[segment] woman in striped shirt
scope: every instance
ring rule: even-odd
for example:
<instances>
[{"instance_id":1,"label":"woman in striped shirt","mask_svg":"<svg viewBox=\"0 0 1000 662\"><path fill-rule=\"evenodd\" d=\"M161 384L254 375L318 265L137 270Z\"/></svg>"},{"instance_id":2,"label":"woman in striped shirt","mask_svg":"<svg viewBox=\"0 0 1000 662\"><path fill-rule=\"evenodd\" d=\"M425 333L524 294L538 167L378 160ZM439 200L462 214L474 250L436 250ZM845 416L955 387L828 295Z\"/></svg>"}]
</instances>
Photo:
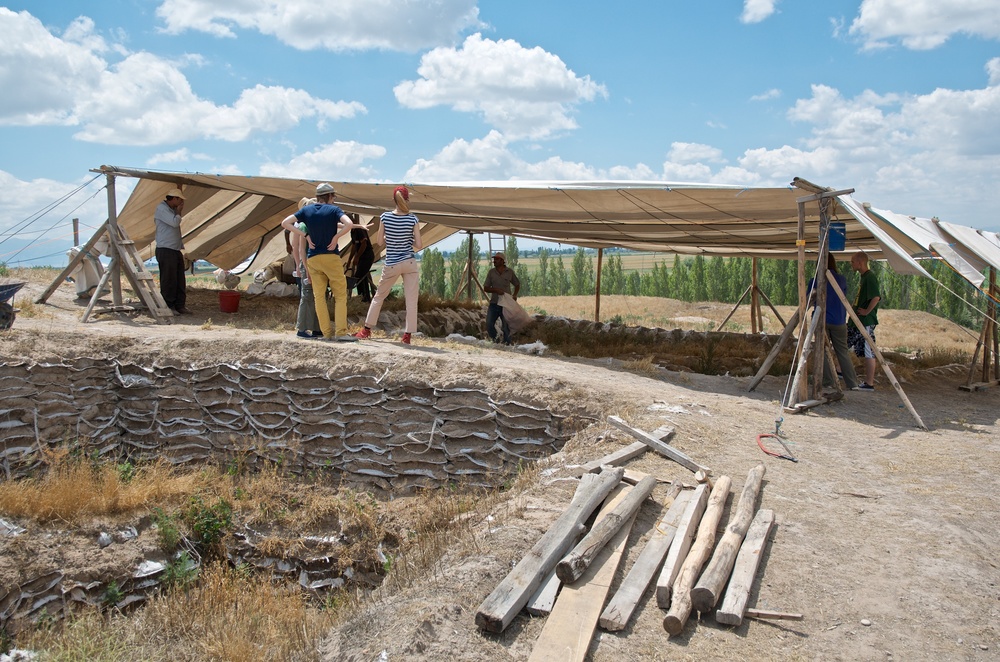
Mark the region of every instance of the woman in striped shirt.
<instances>
[{"instance_id":1,"label":"woman in striped shirt","mask_svg":"<svg viewBox=\"0 0 1000 662\"><path fill-rule=\"evenodd\" d=\"M376 242L385 245L385 263L376 292L371 302L366 318L364 328L354 335L360 339L370 338L371 328L377 323L383 302L398 279L402 276L406 306L406 327L402 339L403 344L410 344L411 336L417 329L417 308L419 289L419 265L414 254L422 248L418 218L409 211L408 190L404 185L394 188L393 196L395 207L393 211L381 214L381 223L376 236Z\"/></svg>"}]
</instances>

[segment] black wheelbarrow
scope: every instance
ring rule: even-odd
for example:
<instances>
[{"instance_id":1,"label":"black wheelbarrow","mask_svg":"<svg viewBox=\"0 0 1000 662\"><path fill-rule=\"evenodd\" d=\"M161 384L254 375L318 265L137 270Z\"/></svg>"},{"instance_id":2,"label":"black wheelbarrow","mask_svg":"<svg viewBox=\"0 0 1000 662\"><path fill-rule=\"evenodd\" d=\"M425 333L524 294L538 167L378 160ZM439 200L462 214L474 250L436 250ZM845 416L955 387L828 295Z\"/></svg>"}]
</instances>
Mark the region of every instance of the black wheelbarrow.
<instances>
[{"instance_id":1,"label":"black wheelbarrow","mask_svg":"<svg viewBox=\"0 0 1000 662\"><path fill-rule=\"evenodd\" d=\"M27 282L0 283L0 330L6 330L12 327L17 311L10 302L14 296Z\"/></svg>"}]
</instances>

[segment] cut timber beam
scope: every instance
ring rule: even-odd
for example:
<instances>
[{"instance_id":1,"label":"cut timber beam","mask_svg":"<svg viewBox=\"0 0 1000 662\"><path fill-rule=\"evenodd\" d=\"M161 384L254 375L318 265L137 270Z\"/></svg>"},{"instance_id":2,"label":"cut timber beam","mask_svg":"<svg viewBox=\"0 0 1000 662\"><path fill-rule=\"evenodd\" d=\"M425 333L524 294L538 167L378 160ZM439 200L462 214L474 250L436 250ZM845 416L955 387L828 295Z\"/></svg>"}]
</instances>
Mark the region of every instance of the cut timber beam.
<instances>
[{"instance_id":1,"label":"cut timber beam","mask_svg":"<svg viewBox=\"0 0 1000 662\"><path fill-rule=\"evenodd\" d=\"M663 622L664 629L671 635L677 635L681 633L690 614L692 605L690 592L695 583L699 573L711 553L716 537L716 529L721 519L731 483L729 476L721 476L712 491L707 508L699 526L697 536L674 584L670 608Z\"/></svg>"},{"instance_id":2,"label":"cut timber beam","mask_svg":"<svg viewBox=\"0 0 1000 662\"><path fill-rule=\"evenodd\" d=\"M610 544L606 545L596 559L578 581L564 586L529 658L529 662L555 661L564 662L584 662L603 605L617 569L632 526L632 520L618 530ZM621 486L619 493L609 500L598 517L613 510L620 499L627 498L629 492L636 488Z\"/></svg>"},{"instance_id":3,"label":"cut timber beam","mask_svg":"<svg viewBox=\"0 0 1000 662\"><path fill-rule=\"evenodd\" d=\"M608 421L611 425L629 434L658 452L662 455L678 463L693 472L702 471L711 473L710 469L699 464L683 453L650 434L642 430L631 427L622 419L616 416L609 416Z\"/></svg>"},{"instance_id":4,"label":"cut timber beam","mask_svg":"<svg viewBox=\"0 0 1000 662\"><path fill-rule=\"evenodd\" d=\"M686 509L691 492L681 492L680 484L675 482L664 505L667 510L657 524L644 548L600 617L599 626L605 630L615 632L625 628L637 605L663 561L677 530L677 526Z\"/></svg>"},{"instance_id":5,"label":"cut timber beam","mask_svg":"<svg viewBox=\"0 0 1000 662\"><path fill-rule=\"evenodd\" d=\"M715 617L717 622L727 625L739 626L744 618L754 580L768 536L774 524L774 511L767 509L761 509L757 513L748 531L736 560L732 575L721 606L717 611Z\"/></svg>"},{"instance_id":6,"label":"cut timber beam","mask_svg":"<svg viewBox=\"0 0 1000 662\"><path fill-rule=\"evenodd\" d=\"M695 489L683 514L656 583L656 598L658 607L662 609L669 609L671 602L672 587L684 563L696 535L698 527L707 505L711 486L703 483Z\"/></svg>"},{"instance_id":7,"label":"cut timber beam","mask_svg":"<svg viewBox=\"0 0 1000 662\"><path fill-rule=\"evenodd\" d=\"M602 472L588 489L578 492L567 509L479 607L475 617L477 627L490 632L502 632L526 604L548 574L572 546L578 536L584 529L584 523L601 502L621 481L624 470L620 468Z\"/></svg>"},{"instance_id":8,"label":"cut timber beam","mask_svg":"<svg viewBox=\"0 0 1000 662\"><path fill-rule=\"evenodd\" d=\"M753 519L765 472L765 465L761 462L749 472L735 512L699 581L691 590L692 607L703 614L714 608L730 575L740 547Z\"/></svg>"}]
</instances>

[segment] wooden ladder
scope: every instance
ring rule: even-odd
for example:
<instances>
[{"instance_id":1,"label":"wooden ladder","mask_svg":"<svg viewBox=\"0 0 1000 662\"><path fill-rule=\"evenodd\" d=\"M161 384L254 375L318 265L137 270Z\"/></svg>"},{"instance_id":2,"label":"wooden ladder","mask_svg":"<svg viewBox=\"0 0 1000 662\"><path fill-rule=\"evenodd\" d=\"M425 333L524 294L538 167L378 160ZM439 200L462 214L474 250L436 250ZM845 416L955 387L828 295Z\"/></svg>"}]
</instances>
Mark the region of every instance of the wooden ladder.
<instances>
[{"instance_id":1,"label":"wooden ladder","mask_svg":"<svg viewBox=\"0 0 1000 662\"><path fill-rule=\"evenodd\" d=\"M133 241L129 239L125 231L119 226L108 223L105 227L111 240L113 254L111 262L81 320L86 322L94 307L98 298L110 276L120 267L135 293L139 295L149 312L158 322L163 323L173 319L174 313L166 304L155 283L154 277L145 267L144 262L136 249ZM97 312L108 312L131 311L135 307L122 305L119 300L112 307L103 309Z\"/></svg>"}]
</instances>

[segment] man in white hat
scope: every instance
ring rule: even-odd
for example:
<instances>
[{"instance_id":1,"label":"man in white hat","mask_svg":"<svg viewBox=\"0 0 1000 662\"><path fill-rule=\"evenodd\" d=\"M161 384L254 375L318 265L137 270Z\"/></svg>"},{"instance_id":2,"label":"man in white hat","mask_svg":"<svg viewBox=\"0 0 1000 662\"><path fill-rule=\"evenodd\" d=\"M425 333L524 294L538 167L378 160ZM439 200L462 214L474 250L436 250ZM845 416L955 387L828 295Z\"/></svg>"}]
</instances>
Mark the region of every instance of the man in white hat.
<instances>
[{"instance_id":1,"label":"man in white hat","mask_svg":"<svg viewBox=\"0 0 1000 662\"><path fill-rule=\"evenodd\" d=\"M498 318L501 322L504 344L511 345L510 329L503 315L503 308L499 303L499 297L504 294L511 294L516 301L520 288L520 282L513 270L506 267L504 252L497 252L493 257L494 267L488 272L483 284L484 291L491 294L488 306L486 324L488 337L494 342L498 342L496 324Z\"/></svg>"},{"instance_id":2,"label":"man in white hat","mask_svg":"<svg viewBox=\"0 0 1000 662\"><path fill-rule=\"evenodd\" d=\"M156 208L154 215L156 248L155 255L159 270L160 292L168 307L177 315L192 314L186 307L186 285L182 238L180 227L185 198L180 188L174 188L167 192L165 198Z\"/></svg>"},{"instance_id":3,"label":"man in white hat","mask_svg":"<svg viewBox=\"0 0 1000 662\"><path fill-rule=\"evenodd\" d=\"M281 224L284 229L294 234L306 237L307 243L306 259L309 275L312 280L316 313L325 340L334 340L353 343L357 339L347 333L347 285L343 262L339 250L339 240L353 228L364 227L353 223L341 208L334 204L335 190L329 183L320 183L316 189L316 204L308 204L283 220ZM334 321L336 328L332 325L325 294L328 285L334 298ZM304 223L308 232L303 232L299 227L298 222Z\"/></svg>"}]
</instances>

